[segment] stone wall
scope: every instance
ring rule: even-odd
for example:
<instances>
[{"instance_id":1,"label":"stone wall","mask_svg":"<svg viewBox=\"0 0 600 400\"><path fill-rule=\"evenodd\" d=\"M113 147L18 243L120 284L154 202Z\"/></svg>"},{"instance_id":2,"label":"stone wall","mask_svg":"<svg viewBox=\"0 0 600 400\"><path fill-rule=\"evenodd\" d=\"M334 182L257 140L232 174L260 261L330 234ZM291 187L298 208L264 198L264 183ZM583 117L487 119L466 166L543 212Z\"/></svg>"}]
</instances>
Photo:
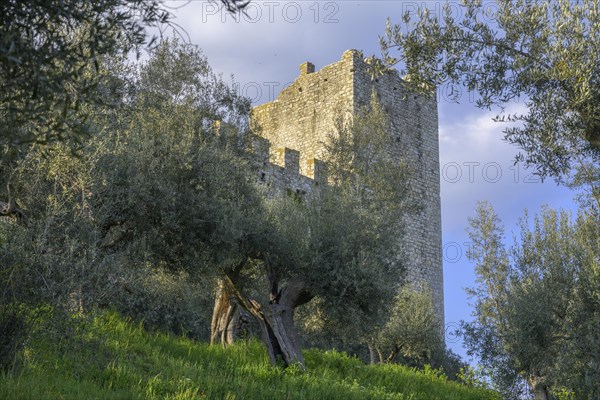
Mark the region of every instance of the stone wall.
<instances>
[{"instance_id":1,"label":"stone wall","mask_svg":"<svg viewBox=\"0 0 600 400\"><path fill-rule=\"evenodd\" d=\"M321 160L326 159L326 144L329 135L335 133L334 122L339 116L352 118L362 107L369 106L372 93L376 93L381 105L388 116L389 130L394 144L390 150L393 155L408 162L414 171L411 178L411 194L421 206L421 212L406 218L407 236L400 243L407 258L408 271L407 276L411 283L426 283L432 291L437 312L443 324L444 317L442 257L437 104L434 97L428 98L408 93L396 71L392 70L373 80L368 72L368 62L362 59L361 53L355 50L345 51L340 60L317 71L311 63L305 63L300 66L300 76L280 93L276 100L253 108L252 125L257 128L259 137L255 138L255 148L262 158L261 178L274 190L282 191L310 192L314 186L326 181L326 167Z\"/></svg>"},{"instance_id":2,"label":"stone wall","mask_svg":"<svg viewBox=\"0 0 600 400\"><path fill-rule=\"evenodd\" d=\"M269 140L259 136L253 136L251 141L252 145L252 150L255 155L258 168L259 179L269 196L274 196L292 193L301 197L306 195L310 195L318 190L318 186L327 183L327 166L325 162L314 158L301 160L300 153L296 150L286 147L272 148Z\"/></svg>"}]
</instances>

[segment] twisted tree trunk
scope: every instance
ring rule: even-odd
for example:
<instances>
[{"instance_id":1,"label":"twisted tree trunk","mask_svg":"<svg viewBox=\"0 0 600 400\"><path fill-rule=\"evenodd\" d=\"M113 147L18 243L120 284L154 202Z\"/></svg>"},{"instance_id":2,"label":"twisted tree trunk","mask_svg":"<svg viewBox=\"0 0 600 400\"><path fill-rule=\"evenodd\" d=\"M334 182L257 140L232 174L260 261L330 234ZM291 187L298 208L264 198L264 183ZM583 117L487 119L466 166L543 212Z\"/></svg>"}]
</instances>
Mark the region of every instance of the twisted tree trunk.
<instances>
[{"instance_id":1,"label":"twisted tree trunk","mask_svg":"<svg viewBox=\"0 0 600 400\"><path fill-rule=\"evenodd\" d=\"M228 289L226 283L223 279L219 279L217 283L217 287L211 325L211 331L210 344L216 344L220 342L224 348L234 343L237 330L236 322L239 318L239 307L235 299Z\"/></svg>"},{"instance_id":2,"label":"twisted tree trunk","mask_svg":"<svg viewBox=\"0 0 600 400\"><path fill-rule=\"evenodd\" d=\"M253 300L248 299L238 292L239 304L256 318L260 327L263 341L266 346L272 365L281 365L285 367L295 364L299 365L304 369L305 365L296 328L294 324L294 314L295 308L310 301L314 297L309 293L304 279L297 277L291 279L281 291L277 291L277 282L270 274L271 284L271 300L264 306Z\"/></svg>"}]
</instances>

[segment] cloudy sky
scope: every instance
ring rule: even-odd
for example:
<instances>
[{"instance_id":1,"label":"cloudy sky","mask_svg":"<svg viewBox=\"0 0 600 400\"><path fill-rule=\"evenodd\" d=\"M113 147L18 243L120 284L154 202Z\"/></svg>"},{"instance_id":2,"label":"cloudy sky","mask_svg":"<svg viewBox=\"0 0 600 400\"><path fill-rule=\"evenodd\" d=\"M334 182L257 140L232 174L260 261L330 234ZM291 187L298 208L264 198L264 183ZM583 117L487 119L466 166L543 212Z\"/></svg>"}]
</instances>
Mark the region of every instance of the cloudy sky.
<instances>
[{"instance_id":1,"label":"cloudy sky","mask_svg":"<svg viewBox=\"0 0 600 400\"><path fill-rule=\"evenodd\" d=\"M201 0L186 1L169 1L181 30L187 33L186 39L201 48L215 71L222 73L227 79L233 74L232 81L243 95L251 98L256 105L273 100L279 91L298 76L300 63L311 61L317 70L338 60L346 49L361 49L365 56L379 54L378 37L384 33L387 18L399 23L404 12L426 4L429 9L439 15L442 3L435 2L388 0L346 1L252 1L247 10L247 15L232 15L221 9L217 3ZM542 182L521 166L512 164L518 149L502 141L503 126L491 120L497 113L477 109L466 92L459 104L449 102L441 89L438 95L442 213L444 256L444 279L446 323L450 330L461 320L470 320L471 309L464 288L474 284L473 266L465 257L468 240L465 230L468 216L472 216L477 201L489 199L504 222L508 241L512 240L515 224L525 208L536 213L544 203L552 207L573 208L573 193L550 181ZM465 357L465 353L456 337L448 333L447 342L453 350ZM524 110L524 104L515 103L509 106L510 110ZM455 7L455 13L461 12Z\"/></svg>"}]
</instances>

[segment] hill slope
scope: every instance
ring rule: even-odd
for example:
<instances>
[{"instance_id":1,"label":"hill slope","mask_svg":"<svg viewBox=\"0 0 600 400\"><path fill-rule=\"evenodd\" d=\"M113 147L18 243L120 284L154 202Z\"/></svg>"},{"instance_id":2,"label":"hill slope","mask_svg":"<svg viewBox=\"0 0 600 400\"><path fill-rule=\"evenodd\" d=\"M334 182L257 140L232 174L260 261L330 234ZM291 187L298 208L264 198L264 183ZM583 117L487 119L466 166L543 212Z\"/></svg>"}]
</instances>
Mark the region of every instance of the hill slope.
<instances>
[{"instance_id":1,"label":"hill slope","mask_svg":"<svg viewBox=\"0 0 600 400\"><path fill-rule=\"evenodd\" d=\"M381 366L369 366L344 354L332 351L309 350L305 352L308 373L291 368L284 371L270 366L265 350L257 342L241 343L227 349L162 334L151 334L114 313L102 313L93 319L78 321L74 329L70 323L57 330L56 323L38 322L24 352L25 364L16 374L0 374L0 398L13 399L41 399L45 398L72 399L252 399L447 399L467 400L494 399L492 393L450 382L432 372L424 373L397 365Z\"/></svg>"}]
</instances>

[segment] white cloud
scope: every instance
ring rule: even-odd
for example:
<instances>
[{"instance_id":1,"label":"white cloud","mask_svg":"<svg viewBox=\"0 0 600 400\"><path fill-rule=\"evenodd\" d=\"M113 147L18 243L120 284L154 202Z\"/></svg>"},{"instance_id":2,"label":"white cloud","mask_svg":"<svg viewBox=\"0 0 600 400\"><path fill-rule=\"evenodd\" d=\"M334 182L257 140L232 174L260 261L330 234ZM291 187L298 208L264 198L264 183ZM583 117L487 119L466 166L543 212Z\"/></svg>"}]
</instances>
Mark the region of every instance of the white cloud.
<instances>
[{"instance_id":1,"label":"white cloud","mask_svg":"<svg viewBox=\"0 0 600 400\"><path fill-rule=\"evenodd\" d=\"M383 1L352 1L330 2L288 1L256 1L252 0L247 16L232 16L207 1L193 1L176 11L176 22L189 34L191 42L199 46L207 56L214 69L226 76L234 74L237 82L243 85L255 83L264 88L263 97L256 100L255 104L269 101L267 83L276 82L280 90L298 76L300 63L312 61L318 69L337 60L346 49L363 49L366 55L379 53L378 36L384 32L386 19L390 15L401 15L402 3Z\"/></svg>"},{"instance_id":2,"label":"white cloud","mask_svg":"<svg viewBox=\"0 0 600 400\"><path fill-rule=\"evenodd\" d=\"M515 155L520 151L517 147L502 140L505 124L492 121L496 113L480 111L471 105L454 106L440 103L440 109L445 109L443 115L453 115L452 119L440 117L440 158L444 228L454 231L466 221L466 215L477 200L489 200L493 202L502 216L509 222L516 220L516 216L521 214L524 208L536 209L544 203L554 204L563 202L566 207L570 206L572 194L566 190L557 190L556 184L550 179L543 182L533 174L533 170L526 170L522 164L514 164ZM523 104L516 104L508 107L508 112L527 112ZM448 109L456 111L450 113ZM456 115L462 116L459 120Z\"/></svg>"}]
</instances>

